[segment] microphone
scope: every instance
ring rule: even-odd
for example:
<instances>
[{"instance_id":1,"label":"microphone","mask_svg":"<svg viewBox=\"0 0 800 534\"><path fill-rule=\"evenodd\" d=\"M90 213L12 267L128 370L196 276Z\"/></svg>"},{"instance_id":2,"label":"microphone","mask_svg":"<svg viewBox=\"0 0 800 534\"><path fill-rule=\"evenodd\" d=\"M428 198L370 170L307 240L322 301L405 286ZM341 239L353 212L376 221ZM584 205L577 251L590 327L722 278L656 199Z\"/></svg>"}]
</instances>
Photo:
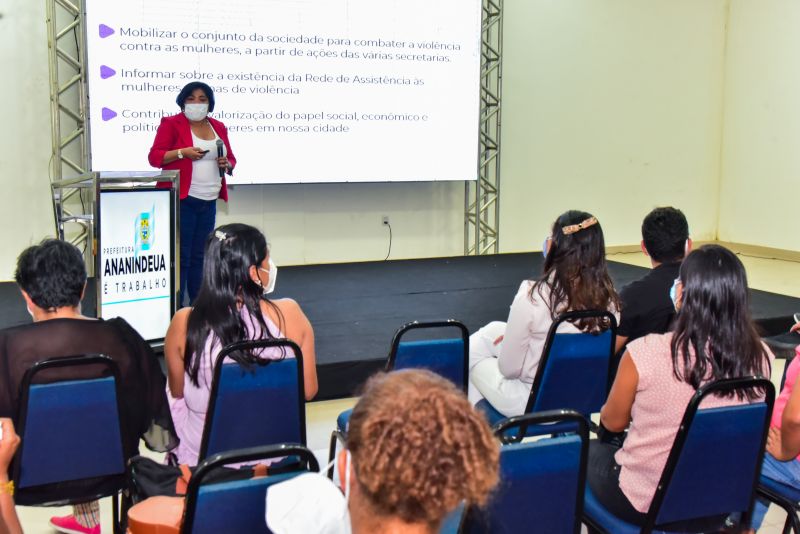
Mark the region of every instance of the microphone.
<instances>
[{"instance_id":1,"label":"microphone","mask_svg":"<svg viewBox=\"0 0 800 534\"><path fill-rule=\"evenodd\" d=\"M222 140L217 138L216 142L217 152L218 159L219 158L223 157L223 148L224 144ZM225 168L221 167L219 167L219 175L221 179L224 178L225 170Z\"/></svg>"}]
</instances>

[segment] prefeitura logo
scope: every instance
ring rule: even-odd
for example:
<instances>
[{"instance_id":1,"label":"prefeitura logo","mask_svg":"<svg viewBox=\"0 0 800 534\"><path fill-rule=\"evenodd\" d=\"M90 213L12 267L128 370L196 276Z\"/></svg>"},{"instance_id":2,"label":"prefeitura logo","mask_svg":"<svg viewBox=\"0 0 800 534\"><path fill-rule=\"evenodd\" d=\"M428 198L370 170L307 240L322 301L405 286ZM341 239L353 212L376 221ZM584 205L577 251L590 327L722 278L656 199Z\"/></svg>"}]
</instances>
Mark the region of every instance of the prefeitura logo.
<instances>
[{"instance_id":1,"label":"prefeitura logo","mask_svg":"<svg viewBox=\"0 0 800 534\"><path fill-rule=\"evenodd\" d=\"M137 256L139 252L149 251L154 242L155 220L155 207L153 206L149 212L142 212L136 217L135 224L135 249Z\"/></svg>"}]
</instances>

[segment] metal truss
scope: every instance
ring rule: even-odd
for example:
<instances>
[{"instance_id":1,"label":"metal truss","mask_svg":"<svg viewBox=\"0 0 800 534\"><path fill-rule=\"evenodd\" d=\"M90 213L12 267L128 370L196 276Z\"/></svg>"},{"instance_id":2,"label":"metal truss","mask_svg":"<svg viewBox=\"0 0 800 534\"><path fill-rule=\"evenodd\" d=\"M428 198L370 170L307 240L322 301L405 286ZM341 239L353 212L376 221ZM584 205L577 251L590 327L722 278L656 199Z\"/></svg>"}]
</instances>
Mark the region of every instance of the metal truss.
<instances>
[{"instance_id":1,"label":"metal truss","mask_svg":"<svg viewBox=\"0 0 800 534\"><path fill-rule=\"evenodd\" d=\"M480 103L478 180L465 182L465 222L464 255L479 255L497 253L499 249L499 202L500 180L500 139L502 72L502 0L482 0L481 70L480 75Z\"/></svg>"},{"instance_id":2,"label":"metal truss","mask_svg":"<svg viewBox=\"0 0 800 534\"><path fill-rule=\"evenodd\" d=\"M50 90L52 150L50 165L50 182L63 184L63 180L89 173L89 155L86 82L85 19L82 0L46 0ZM92 234L93 216L86 208L91 199L84 197L87 193L80 180L75 180L76 187L62 187L52 188L56 232L59 238L83 247L87 256L87 266L93 266Z\"/></svg>"},{"instance_id":3,"label":"metal truss","mask_svg":"<svg viewBox=\"0 0 800 534\"><path fill-rule=\"evenodd\" d=\"M52 151L50 181L57 182L89 172L89 155L86 76L85 19L82 0L46 0L50 83ZM465 216L464 255L473 255L497 253L499 249L500 135L502 73L502 0L482 0L482 16L478 180L465 182ZM92 234L93 216L84 206L91 204L83 198L83 188L59 188L54 193L54 211L56 230L59 237L79 246L83 244L87 254L87 265L93 265Z\"/></svg>"}]
</instances>

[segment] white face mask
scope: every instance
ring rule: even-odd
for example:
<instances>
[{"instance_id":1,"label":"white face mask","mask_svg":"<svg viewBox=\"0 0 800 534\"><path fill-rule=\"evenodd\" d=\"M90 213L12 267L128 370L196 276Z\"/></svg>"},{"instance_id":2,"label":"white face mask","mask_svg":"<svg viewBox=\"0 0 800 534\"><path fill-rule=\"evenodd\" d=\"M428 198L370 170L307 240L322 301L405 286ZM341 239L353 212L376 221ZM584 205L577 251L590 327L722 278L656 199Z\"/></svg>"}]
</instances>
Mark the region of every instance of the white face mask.
<instances>
[{"instance_id":1,"label":"white face mask","mask_svg":"<svg viewBox=\"0 0 800 534\"><path fill-rule=\"evenodd\" d=\"M29 314L34 322L36 321L34 314L30 307L27 305L26 304L26 309Z\"/></svg>"},{"instance_id":2,"label":"white face mask","mask_svg":"<svg viewBox=\"0 0 800 534\"><path fill-rule=\"evenodd\" d=\"M200 121L206 118L208 111L208 103L201 103L199 104L185 104L184 109L184 113L187 118L191 121Z\"/></svg>"},{"instance_id":3,"label":"white face mask","mask_svg":"<svg viewBox=\"0 0 800 534\"><path fill-rule=\"evenodd\" d=\"M269 270L259 267L259 269L263 271L268 273L269 277L267 287L262 284L264 296L273 292L275 287L278 271L277 267L270 257L268 261L269 265Z\"/></svg>"}]
</instances>

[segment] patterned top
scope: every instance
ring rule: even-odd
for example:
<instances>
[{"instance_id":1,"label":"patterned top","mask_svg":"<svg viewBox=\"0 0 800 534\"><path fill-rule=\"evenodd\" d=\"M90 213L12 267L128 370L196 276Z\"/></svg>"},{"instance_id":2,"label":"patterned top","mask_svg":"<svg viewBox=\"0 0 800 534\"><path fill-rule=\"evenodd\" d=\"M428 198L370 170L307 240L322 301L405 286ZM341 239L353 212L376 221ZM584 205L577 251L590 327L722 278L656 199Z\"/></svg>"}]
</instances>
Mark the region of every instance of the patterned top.
<instances>
[{"instance_id":1,"label":"patterned top","mask_svg":"<svg viewBox=\"0 0 800 534\"><path fill-rule=\"evenodd\" d=\"M615 455L616 462L621 466L619 486L634 508L643 513L648 510L664 468L687 405L696 391L690 384L679 381L674 377L670 345L673 333L649 335L631 342L627 347L639 376L637 389L631 413L632 422L622 448ZM735 398L719 398L711 396L702 401L702 409L734 405L742 402ZM764 345L771 363L774 357L769 349Z\"/></svg>"}]
</instances>

